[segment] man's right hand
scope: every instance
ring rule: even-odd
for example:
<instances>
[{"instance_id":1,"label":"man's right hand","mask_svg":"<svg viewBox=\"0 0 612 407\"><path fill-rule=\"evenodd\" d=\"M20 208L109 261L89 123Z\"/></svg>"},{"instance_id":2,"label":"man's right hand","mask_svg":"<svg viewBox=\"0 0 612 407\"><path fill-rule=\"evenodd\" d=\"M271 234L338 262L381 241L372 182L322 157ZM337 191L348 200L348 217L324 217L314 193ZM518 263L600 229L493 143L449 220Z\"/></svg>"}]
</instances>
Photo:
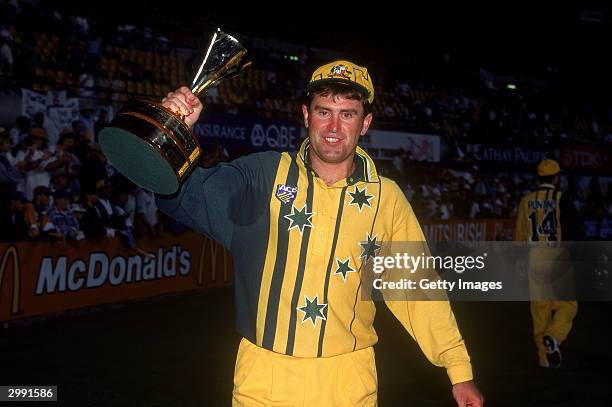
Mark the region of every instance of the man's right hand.
<instances>
[{"instance_id":1,"label":"man's right hand","mask_svg":"<svg viewBox=\"0 0 612 407\"><path fill-rule=\"evenodd\" d=\"M183 86L167 95L162 101L162 106L163 106L175 112L184 116L185 123L191 128L196 123L203 108L203 106L199 99L193 94L189 88Z\"/></svg>"}]
</instances>

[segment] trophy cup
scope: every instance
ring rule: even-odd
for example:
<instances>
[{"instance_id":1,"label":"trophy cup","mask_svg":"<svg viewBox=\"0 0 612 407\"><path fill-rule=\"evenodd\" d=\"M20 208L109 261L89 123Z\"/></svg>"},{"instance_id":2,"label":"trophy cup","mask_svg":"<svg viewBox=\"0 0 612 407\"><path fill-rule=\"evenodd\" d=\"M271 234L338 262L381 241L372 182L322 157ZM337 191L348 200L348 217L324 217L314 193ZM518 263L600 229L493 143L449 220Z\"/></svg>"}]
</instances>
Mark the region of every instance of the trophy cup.
<instances>
[{"instance_id":1,"label":"trophy cup","mask_svg":"<svg viewBox=\"0 0 612 407\"><path fill-rule=\"evenodd\" d=\"M180 113L176 113L156 102L139 99L127 101L114 120L99 133L99 142L104 153L114 167L131 181L145 189L161 194L172 194L177 191L181 183L197 165L201 150L196 138ZM217 29L212 38L202 62L191 84L191 91L198 97L209 89L217 85L224 80L237 75L251 63L243 59L247 51L235 38Z\"/></svg>"}]
</instances>

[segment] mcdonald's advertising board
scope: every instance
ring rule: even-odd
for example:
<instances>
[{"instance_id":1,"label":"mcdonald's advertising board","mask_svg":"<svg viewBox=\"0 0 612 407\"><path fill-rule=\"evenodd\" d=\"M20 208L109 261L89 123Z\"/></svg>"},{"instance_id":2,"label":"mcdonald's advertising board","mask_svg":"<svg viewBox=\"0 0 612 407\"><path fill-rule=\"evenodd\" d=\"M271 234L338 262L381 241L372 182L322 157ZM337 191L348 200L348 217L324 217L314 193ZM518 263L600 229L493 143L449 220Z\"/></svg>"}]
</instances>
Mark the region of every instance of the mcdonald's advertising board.
<instances>
[{"instance_id":1,"label":"mcdonald's advertising board","mask_svg":"<svg viewBox=\"0 0 612 407\"><path fill-rule=\"evenodd\" d=\"M190 231L177 236L166 234L155 240L144 239L138 242L139 251L127 247L117 239L107 239L99 241L59 242L34 242L0 243L0 321L5 321L48 314L60 313L69 310L117 302L123 302L172 293L232 285L231 259L226 250L213 240Z\"/></svg>"}]
</instances>

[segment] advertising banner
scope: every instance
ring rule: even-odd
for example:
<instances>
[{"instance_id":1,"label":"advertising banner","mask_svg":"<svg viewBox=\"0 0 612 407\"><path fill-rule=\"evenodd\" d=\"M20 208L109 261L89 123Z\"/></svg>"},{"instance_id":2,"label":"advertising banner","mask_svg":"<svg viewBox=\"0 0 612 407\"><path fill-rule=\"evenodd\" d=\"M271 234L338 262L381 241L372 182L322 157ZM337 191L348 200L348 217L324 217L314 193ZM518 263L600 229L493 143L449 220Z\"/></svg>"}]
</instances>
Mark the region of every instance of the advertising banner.
<instances>
[{"instance_id":1,"label":"advertising banner","mask_svg":"<svg viewBox=\"0 0 612 407\"><path fill-rule=\"evenodd\" d=\"M193 130L198 139L205 149L217 140L227 149L231 157L234 157L255 152L271 150L284 151L293 151L299 147L301 138L301 128L294 123L289 121L267 119L263 118L203 113L199 122L195 124Z\"/></svg>"},{"instance_id":2,"label":"advertising banner","mask_svg":"<svg viewBox=\"0 0 612 407\"><path fill-rule=\"evenodd\" d=\"M550 151L532 148L512 147L495 147L482 144L462 143L455 152L455 158L457 161L480 162L484 162L514 164L532 164L534 165L547 158L554 158Z\"/></svg>"},{"instance_id":3,"label":"advertising banner","mask_svg":"<svg viewBox=\"0 0 612 407\"><path fill-rule=\"evenodd\" d=\"M375 159L391 159L403 150L411 153L413 159L417 161L440 162L440 137L435 135L428 135L403 132L376 130L369 130L367 134L360 139L359 144Z\"/></svg>"},{"instance_id":4,"label":"advertising banner","mask_svg":"<svg viewBox=\"0 0 612 407\"><path fill-rule=\"evenodd\" d=\"M612 171L612 151L606 150L599 150L591 148L574 148L562 150L561 161L561 167L565 169L603 171Z\"/></svg>"},{"instance_id":5,"label":"advertising banner","mask_svg":"<svg viewBox=\"0 0 612 407\"><path fill-rule=\"evenodd\" d=\"M428 241L431 242L450 241L454 242L469 241L501 241L513 240L515 223L515 219L485 219L481 220L464 220L429 222L423 222L423 231Z\"/></svg>"},{"instance_id":6,"label":"advertising banner","mask_svg":"<svg viewBox=\"0 0 612 407\"><path fill-rule=\"evenodd\" d=\"M90 306L141 299L166 294L228 285L232 284L231 260L226 250L216 242L193 232L187 232L177 236L166 234L155 240L139 240L140 253L123 245L118 238L101 241L0 243L0 321L59 312Z\"/></svg>"}]
</instances>

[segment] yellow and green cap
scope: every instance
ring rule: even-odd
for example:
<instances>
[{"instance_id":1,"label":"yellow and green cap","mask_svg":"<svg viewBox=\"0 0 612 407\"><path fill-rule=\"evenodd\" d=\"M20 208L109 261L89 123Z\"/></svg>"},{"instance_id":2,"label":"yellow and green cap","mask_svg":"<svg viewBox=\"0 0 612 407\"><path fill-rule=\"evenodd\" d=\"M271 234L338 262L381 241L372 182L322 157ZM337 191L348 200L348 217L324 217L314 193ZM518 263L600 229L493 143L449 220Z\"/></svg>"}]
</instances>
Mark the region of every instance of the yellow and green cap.
<instances>
[{"instance_id":1,"label":"yellow and green cap","mask_svg":"<svg viewBox=\"0 0 612 407\"><path fill-rule=\"evenodd\" d=\"M537 169L537 174L542 177L555 175L561 172L561 169L559 165L555 160L549 159L544 159L538 164Z\"/></svg>"},{"instance_id":2,"label":"yellow and green cap","mask_svg":"<svg viewBox=\"0 0 612 407\"><path fill-rule=\"evenodd\" d=\"M348 85L353 87L359 91L364 92L368 98L368 103L372 104L374 97L374 87L370 76L366 68L357 65L349 61L343 60L337 60L321 66L315 70L310 81L306 87L307 95L322 86L333 83L339 83Z\"/></svg>"}]
</instances>

